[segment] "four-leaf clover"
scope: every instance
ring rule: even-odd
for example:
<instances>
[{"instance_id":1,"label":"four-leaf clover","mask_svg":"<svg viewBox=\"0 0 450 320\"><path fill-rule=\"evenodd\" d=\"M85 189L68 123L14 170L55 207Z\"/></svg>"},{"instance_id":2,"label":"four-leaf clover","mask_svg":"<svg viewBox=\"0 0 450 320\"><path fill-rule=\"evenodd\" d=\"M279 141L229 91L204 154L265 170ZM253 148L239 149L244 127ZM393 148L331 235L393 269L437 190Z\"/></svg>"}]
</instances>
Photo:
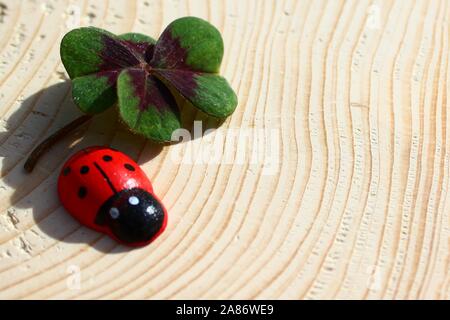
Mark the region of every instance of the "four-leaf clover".
<instances>
[{"instance_id":1,"label":"four-leaf clover","mask_svg":"<svg viewBox=\"0 0 450 320\"><path fill-rule=\"evenodd\" d=\"M225 118L233 112L237 105L237 97L225 78L217 74L221 64L224 48L220 32L206 21L193 17L184 17L174 21L166 28L157 41L147 36L136 33L130 33L118 36L104 30L92 27L74 29L65 35L61 44L61 55L62 61L72 81L72 93L75 104L86 114L97 114L114 105L118 105L120 117L132 130L141 134L150 139L161 142L170 141L173 131L181 127L180 107L176 103L176 95L205 113L216 118Z\"/></svg>"}]
</instances>

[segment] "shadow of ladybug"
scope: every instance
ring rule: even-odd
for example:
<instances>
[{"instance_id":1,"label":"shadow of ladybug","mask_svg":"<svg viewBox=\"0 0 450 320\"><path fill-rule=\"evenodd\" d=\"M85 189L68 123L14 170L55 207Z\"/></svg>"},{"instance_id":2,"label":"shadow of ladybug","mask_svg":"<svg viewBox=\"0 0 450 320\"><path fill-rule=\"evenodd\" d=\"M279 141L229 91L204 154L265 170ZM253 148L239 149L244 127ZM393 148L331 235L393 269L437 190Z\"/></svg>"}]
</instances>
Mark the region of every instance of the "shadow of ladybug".
<instances>
[{"instance_id":1,"label":"shadow of ladybug","mask_svg":"<svg viewBox=\"0 0 450 320\"><path fill-rule=\"evenodd\" d=\"M107 147L96 146L84 149L75 154L64 164L58 179L58 191L59 197L65 209L83 225L108 235L119 242L129 246L137 247L147 245L159 236L164 230L167 224L167 214L166 210L158 198L154 195L151 183L139 166L130 158L121 152Z\"/></svg>"}]
</instances>

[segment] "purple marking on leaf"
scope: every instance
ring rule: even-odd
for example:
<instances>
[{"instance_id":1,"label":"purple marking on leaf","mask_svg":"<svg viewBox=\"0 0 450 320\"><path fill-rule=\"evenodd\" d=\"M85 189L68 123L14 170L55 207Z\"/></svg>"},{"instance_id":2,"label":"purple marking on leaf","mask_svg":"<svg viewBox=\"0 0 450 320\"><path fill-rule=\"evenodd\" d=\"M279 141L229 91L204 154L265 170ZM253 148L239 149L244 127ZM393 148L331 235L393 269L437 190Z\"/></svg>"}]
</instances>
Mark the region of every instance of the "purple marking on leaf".
<instances>
[{"instance_id":1,"label":"purple marking on leaf","mask_svg":"<svg viewBox=\"0 0 450 320\"><path fill-rule=\"evenodd\" d=\"M172 95L168 89L157 79L153 76L149 76L147 80L147 100L151 102L159 111L163 111L165 109L172 109L175 107L176 103Z\"/></svg>"},{"instance_id":2,"label":"purple marking on leaf","mask_svg":"<svg viewBox=\"0 0 450 320\"><path fill-rule=\"evenodd\" d=\"M154 106L160 111L173 108L175 105L175 101L169 90L158 80L153 76L149 75L148 73L141 69L134 68L127 70L129 77L130 75L131 80L134 90L135 95L139 98L139 103L138 107L140 111L146 111L150 106Z\"/></svg>"},{"instance_id":3,"label":"purple marking on leaf","mask_svg":"<svg viewBox=\"0 0 450 320\"><path fill-rule=\"evenodd\" d=\"M147 50L145 51L144 58L147 63L150 63L151 59L152 60L154 53L155 46L154 44L150 44L152 45L148 46Z\"/></svg>"},{"instance_id":4,"label":"purple marking on leaf","mask_svg":"<svg viewBox=\"0 0 450 320\"><path fill-rule=\"evenodd\" d=\"M100 56L104 61L101 67L100 66L101 70L109 70L121 68L126 67L134 66L140 63L140 59L138 58L144 59L140 57L122 42L109 36L105 35L101 37L104 45L102 52L101 50Z\"/></svg>"},{"instance_id":5,"label":"purple marking on leaf","mask_svg":"<svg viewBox=\"0 0 450 320\"><path fill-rule=\"evenodd\" d=\"M189 66L185 63L187 59L188 51L184 48L181 45L179 38L175 38L172 36L171 29L167 28L161 35L156 44L154 50L153 58L150 62L150 65L156 68L179 69L189 69Z\"/></svg>"},{"instance_id":6,"label":"purple marking on leaf","mask_svg":"<svg viewBox=\"0 0 450 320\"><path fill-rule=\"evenodd\" d=\"M195 91L197 87L196 76L201 75L201 73L184 70L158 70L157 73L159 74L171 84L184 96L188 98L192 97L196 94Z\"/></svg>"},{"instance_id":7,"label":"purple marking on leaf","mask_svg":"<svg viewBox=\"0 0 450 320\"><path fill-rule=\"evenodd\" d=\"M121 40L121 42L132 50L139 53L148 63L148 55L151 55L149 56L150 60L153 55L154 44L152 44L145 42L137 42L126 40Z\"/></svg>"},{"instance_id":8,"label":"purple marking on leaf","mask_svg":"<svg viewBox=\"0 0 450 320\"><path fill-rule=\"evenodd\" d=\"M106 77L107 79L108 84L111 85L111 86L116 84L117 79L119 75L119 71L121 70L109 70L107 71L101 71L95 74L96 77L99 78Z\"/></svg>"},{"instance_id":9,"label":"purple marking on leaf","mask_svg":"<svg viewBox=\"0 0 450 320\"><path fill-rule=\"evenodd\" d=\"M134 69L128 69L127 71L128 75L131 79L131 81L135 95L139 98L139 103L138 107L141 111L145 110L147 106L146 103L146 79L147 77L146 72L140 69L132 68Z\"/></svg>"}]
</instances>

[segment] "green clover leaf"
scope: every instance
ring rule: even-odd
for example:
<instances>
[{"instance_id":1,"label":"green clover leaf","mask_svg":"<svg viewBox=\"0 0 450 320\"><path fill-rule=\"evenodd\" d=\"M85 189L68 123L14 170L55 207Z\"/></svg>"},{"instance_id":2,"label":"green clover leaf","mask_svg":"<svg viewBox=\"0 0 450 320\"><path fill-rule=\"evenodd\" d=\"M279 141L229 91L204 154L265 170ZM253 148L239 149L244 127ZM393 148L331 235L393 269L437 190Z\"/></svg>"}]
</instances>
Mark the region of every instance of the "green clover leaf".
<instances>
[{"instance_id":1,"label":"green clover leaf","mask_svg":"<svg viewBox=\"0 0 450 320\"><path fill-rule=\"evenodd\" d=\"M153 140L163 142L171 140L172 132L181 127L180 112L175 95L209 115L218 118L225 118L233 112L237 105L237 97L225 78L217 74L223 57L223 41L219 31L206 21L193 17L185 17L173 21L163 32L157 41L147 36L136 33L129 33L118 36L104 30L92 27L74 29L65 35L61 44L61 55L62 61L73 83L72 94L74 102L84 113L95 114L103 111L117 103L122 120L133 130Z\"/></svg>"}]
</instances>

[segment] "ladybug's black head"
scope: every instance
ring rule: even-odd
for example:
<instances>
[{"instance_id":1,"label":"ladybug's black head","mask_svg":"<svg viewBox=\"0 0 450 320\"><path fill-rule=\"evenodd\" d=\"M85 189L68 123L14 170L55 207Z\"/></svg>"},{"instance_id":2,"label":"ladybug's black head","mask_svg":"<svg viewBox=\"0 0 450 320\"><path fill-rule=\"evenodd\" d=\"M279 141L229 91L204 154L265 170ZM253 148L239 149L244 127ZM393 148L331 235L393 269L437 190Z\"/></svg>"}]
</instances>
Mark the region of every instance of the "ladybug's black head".
<instances>
[{"instance_id":1,"label":"ladybug's black head","mask_svg":"<svg viewBox=\"0 0 450 320\"><path fill-rule=\"evenodd\" d=\"M164 219L164 211L160 203L149 193L142 189L134 188L121 191L114 195L104 203L97 214L95 222L99 225L107 226L118 239L125 243L129 244L147 242L163 227Z\"/></svg>"}]
</instances>

